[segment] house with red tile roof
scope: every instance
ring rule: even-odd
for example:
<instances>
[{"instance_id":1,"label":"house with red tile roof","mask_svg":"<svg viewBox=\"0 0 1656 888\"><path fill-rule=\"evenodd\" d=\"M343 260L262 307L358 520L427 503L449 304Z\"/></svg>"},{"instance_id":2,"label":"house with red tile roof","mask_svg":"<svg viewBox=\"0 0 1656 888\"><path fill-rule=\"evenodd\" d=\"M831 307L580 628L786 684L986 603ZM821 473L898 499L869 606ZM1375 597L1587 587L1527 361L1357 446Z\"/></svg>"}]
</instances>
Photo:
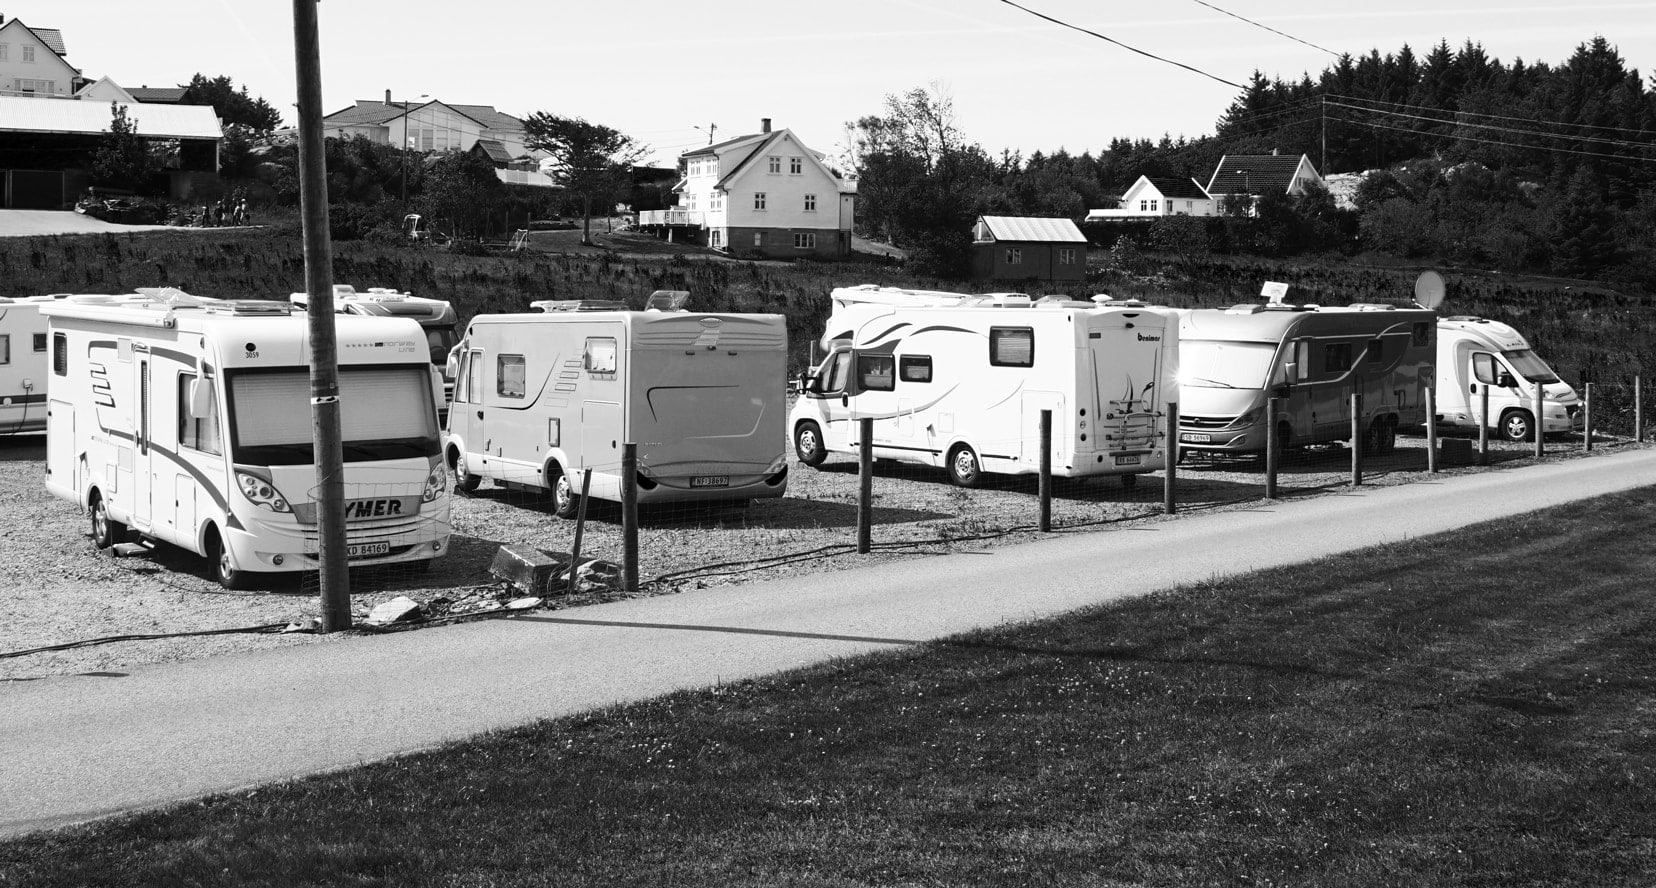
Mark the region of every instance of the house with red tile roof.
<instances>
[{"instance_id":1,"label":"house with red tile roof","mask_svg":"<svg viewBox=\"0 0 1656 888\"><path fill-rule=\"evenodd\" d=\"M66 49L61 31L53 28L33 28L14 18L8 21L0 14L0 96L56 97L65 98L72 96L85 82L81 71L66 62Z\"/></svg>"}]
</instances>

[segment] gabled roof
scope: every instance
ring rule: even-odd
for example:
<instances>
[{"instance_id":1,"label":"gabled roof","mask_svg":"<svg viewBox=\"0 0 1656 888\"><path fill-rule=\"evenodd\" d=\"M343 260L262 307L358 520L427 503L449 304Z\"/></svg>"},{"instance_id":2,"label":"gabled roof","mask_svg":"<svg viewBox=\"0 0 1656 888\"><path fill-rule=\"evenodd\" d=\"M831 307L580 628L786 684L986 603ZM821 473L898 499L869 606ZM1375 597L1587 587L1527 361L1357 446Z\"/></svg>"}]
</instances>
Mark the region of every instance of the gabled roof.
<instances>
[{"instance_id":1,"label":"gabled roof","mask_svg":"<svg viewBox=\"0 0 1656 888\"><path fill-rule=\"evenodd\" d=\"M742 143L752 140L764 140L769 134L761 133L740 136L729 139L681 154L681 157L686 158L720 154L737 147Z\"/></svg>"},{"instance_id":2,"label":"gabled roof","mask_svg":"<svg viewBox=\"0 0 1656 888\"><path fill-rule=\"evenodd\" d=\"M1191 199L1209 200L1209 194L1193 178L1159 177L1143 176L1142 178L1155 188L1164 198Z\"/></svg>"},{"instance_id":3,"label":"gabled roof","mask_svg":"<svg viewBox=\"0 0 1656 888\"><path fill-rule=\"evenodd\" d=\"M513 159L510 154L498 140L488 139L478 139L472 150L482 153L489 161L500 164L510 164Z\"/></svg>"},{"instance_id":4,"label":"gabled roof","mask_svg":"<svg viewBox=\"0 0 1656 888\"><path fill-rule=\"evenodd\" d=\"M388 103L371 100L357 100L355 106L324 116L324 124L334 127L369 125L383 125L390 121L405 115L411 115L429 106L436 105L449 109L464 116L483 127L493 129L522 129L522 121L496 111L491 106L471 105L454 105L436 100L418 104L410 102L396 102Z\"/></svg>"},{"instance_id":5,"label":"gabled roof","mask_svg":"<svg viewBox=\"0 0 1656 888\"><path fill-rule=\"evenodd\" d=\"M985 215L978 220L987 228L993 240L1000 242L1043 242L1086 243L1086 238L1071 219L1061 218L990 216Z\"/></svg>"},{"instance_id":6,"label":"gabled roof","mask_svg":"<svg viewBox=\"0 0 1656 888\"><path fill-rule=\"evenodd\" d=\"M111 100L124 103L129 103L137 101L132 92L122 87L107 75L93 82L86 84L74 94L76 98L84 100L96 97L100 100Z\"/></svg>"},{"instance_id":7,"label":"gabled roof","mask_svg":"<svg viewBox=\"0 0 1656 888\"><path fill-rule=\"evenodd\" d=\"M11 21L16 22L31 31L46 47L59 56L66 56L66 49L61 30L53 28L36 28L25 25L15 18Z\"/></svg>"},{"instance_id":8,"label":"gabled roof","mask_svg":"<svg viewBox=\"0 0 1656 888\"><path fill-rule=\"evenodd\" d=\"M797 146L805 159L833 183L842 194L849 190L841 178L824 164L820 156L801 141L791 130L784 128L776 131L731 140L720 145L733 145L743 139L757 138L752 147L742 158L730 167L713 187L716 190L727 190L733 180L757 163L759 158L765 156L773 145L790 140ZM715 145L692 154L703 154L721 146Z\"/></svg>"},{"instance_id":9,"label":"gabled roof","mask_svg":"<svg viewBox=\"0 0 1656 888\"><path fill-rule=\"evenodd\" d=\"M188 92L187 87L156 88L140 87L125 90L139 103L165 104L182 104Z\"/></svg>"},{"instance_id":10,"label":"gabled roof","mask_svg":"<svg viewBox=\"0 0 1656 888\"><path fill-rule=\"evenodd\" d=\"M448 107L468 117L489 129L511 131L524 129L524 121L511 115L500 112L492 106L484 105L465 105L444 103Z\"/></svg>"},{"instance_id":11,"label":"gabled roof","mask_svg":"<svg viewBox=\"0 0 1656 888\"><path fill-rule=\"evenodd\" d=\"M1286 193L1293 183L1295 175L1302 161L1309 163L1308 159L1303 155L1227 155L1222 158L1206 188L1208 195L1251 193L1255 194Z\"/></svg>"}]
</instances>

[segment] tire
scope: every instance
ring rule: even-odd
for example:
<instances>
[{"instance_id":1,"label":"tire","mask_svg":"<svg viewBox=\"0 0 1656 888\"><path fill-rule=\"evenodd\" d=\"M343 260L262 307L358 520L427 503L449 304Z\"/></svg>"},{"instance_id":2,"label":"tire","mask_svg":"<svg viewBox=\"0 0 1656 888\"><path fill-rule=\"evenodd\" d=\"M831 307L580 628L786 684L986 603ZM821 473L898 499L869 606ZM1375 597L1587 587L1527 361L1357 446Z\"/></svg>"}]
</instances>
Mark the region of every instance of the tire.
<instances>
[{"instance_id":1,"label":"tire","mask_svg":"<svg viewBox=\"0 0 1656 888\"><path fill-rule=\"evenodd\" d=\"M1120 475L1120 484L1123 489L1135 489L1138 485L1139 475L1132 473Z\"/></svg>"},{"instance_id":2,"label":"tire","mask_svg":"<svg viewBox=\"0 0 1656 888\"><path fill-rule=\"evenodd\" d=\"M1365 432L1362 444L1364 456L1377 456L1388 452L1395 447L1395 435L1389 422L1382 417L1370 423Z\"/></svg>"},{"instance_id":3,"label":"tire","mask_svg":"<svg viewBox=\"0 0 1656 888\"><path fill-rule=\"evenodd\" d=\"M213 579L222 587L228 590L241 590L249 587L251 578L250 573L235 568L228 548L224 545L217 529L210 529L206 538L205 553L209 563Z\"/></svg>"},{"instance_id":4,"label":"tire","mask_svg":"<svg viewBox=\"0 0 1656 888\"><path fill-rule=\"evenodd\" d=\"M471 493L479 487L482 479L479 475L473 474L468 471L468 461L464 451L455 448L451 450L449 463L455 479L455 491L459 493Z\"/></svg>"},{"instance_id":5,"label":"tire","mask_svg":"<svg viewBox=\"0 0 1656 888\"><path fill-rule=\"evenodd\" d=\"M951 482L962 488L975 488L981 485L983 478L983 472L977 454L969 446L959 445L949 452L946 465Z\"/></svg>"},{"instance_id":6,"label":"tire","mask_svg":"<svg viewBox=\"0 0 1656 888\"><path fill-rule=\"evenodd\" d=\"M1499 431L1502 438L1510 442L1518 442L1529 441L1533 432L1533 423L1529 412L1521 409L1511 409L1502 414L1499 426Z\"/></svg>"},{"instance_id":7,"label":"tire","mask_svg":"<svg viewBox=\"0 0 1656 888\"><path fill-rule=\"evenodd\" d=\"M106 549L127 540L127 529L125 525L110 518L106 504L100 493L94 492L89 510L92 536L95 546L100 549Z\"/></svg>"},{"instance_id":8,"label":"tire","mask_svg":"<svg viewBox=\"0 0 1656 888\"><path fill-rule=\"evenodd\" d=\"M809 467L818 467L824 462L827 454L820 427L814 422L807 421L802 423L795 429L794 442L796 454L800 462Z\"/></svg>"},{"instance_id":9,"label":"tire","mask_svg":"<svg viewBox=\"0 0 1656 888\"><path fill-rule=\"evenodd\" d=\"M580 497L575 491L570 478L561 468L554 466L548 470L556 474L551 485L551 513L560 519L575 519L579 513Z\"/></svg>"}]
</instances>

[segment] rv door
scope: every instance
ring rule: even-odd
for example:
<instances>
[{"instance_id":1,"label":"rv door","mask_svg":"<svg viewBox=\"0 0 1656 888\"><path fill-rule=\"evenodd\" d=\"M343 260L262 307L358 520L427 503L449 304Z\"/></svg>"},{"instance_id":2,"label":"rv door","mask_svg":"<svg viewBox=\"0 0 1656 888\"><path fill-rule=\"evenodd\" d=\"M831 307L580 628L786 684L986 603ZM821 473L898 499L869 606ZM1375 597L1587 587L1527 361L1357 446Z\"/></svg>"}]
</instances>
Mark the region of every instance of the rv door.
<instances>
[{"instance_id":1,"label":"rv door","mask_svg":"<svg viewBox=\"0 0 1656 888\"><path fill-rule=\"evenodd\" d=\"M1474 351L1468 358L1470 366L1468 390L1469 408L1468 413L1477 422L1487 422L1482 413L1483 401L1483 387L1488 389L1491 415L1498 416L1507 403L1518 399L1512 390L1516 383L1508 369L1494 353Z\"/></svg>"},{"instance_id":2,"label":"rv door","mask_svg":"<svg viewBox=\"0 0 1656 888\"><path fill-rule=\"evenodd\" d=\"M806 387L805 396L818 400L823 423L824 446L829 450L845 451L849 449L856 432L851 427L850 397L853 392L853 371L855 354L850 348L837 348L830 353L819 367L817 374Z\"/></svg>"}]
</instances>

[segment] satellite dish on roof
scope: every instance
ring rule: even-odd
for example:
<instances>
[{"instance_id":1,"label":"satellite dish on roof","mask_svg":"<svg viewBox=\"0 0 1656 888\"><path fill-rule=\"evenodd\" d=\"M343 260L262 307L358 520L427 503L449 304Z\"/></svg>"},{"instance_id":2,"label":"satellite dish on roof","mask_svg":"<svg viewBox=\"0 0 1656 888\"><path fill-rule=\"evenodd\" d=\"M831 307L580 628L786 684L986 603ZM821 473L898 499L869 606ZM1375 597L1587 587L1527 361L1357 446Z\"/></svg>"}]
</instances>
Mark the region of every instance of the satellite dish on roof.
<instances>
[{"instance_id":1,"label":"satellite dish on roof","mask_svg":"<svg viewBox=\"0 0 1656 888\"><path fill-rule=\"evenodd\" d=\"M1428 270L1423 272L1418 276L1414 286L1415 300L1416 304L1426 309L1435 310L1441 305L1445 298L1446 288L1445 281L1441 274L1435 271Z\"/></svg>"}]
</instances>

